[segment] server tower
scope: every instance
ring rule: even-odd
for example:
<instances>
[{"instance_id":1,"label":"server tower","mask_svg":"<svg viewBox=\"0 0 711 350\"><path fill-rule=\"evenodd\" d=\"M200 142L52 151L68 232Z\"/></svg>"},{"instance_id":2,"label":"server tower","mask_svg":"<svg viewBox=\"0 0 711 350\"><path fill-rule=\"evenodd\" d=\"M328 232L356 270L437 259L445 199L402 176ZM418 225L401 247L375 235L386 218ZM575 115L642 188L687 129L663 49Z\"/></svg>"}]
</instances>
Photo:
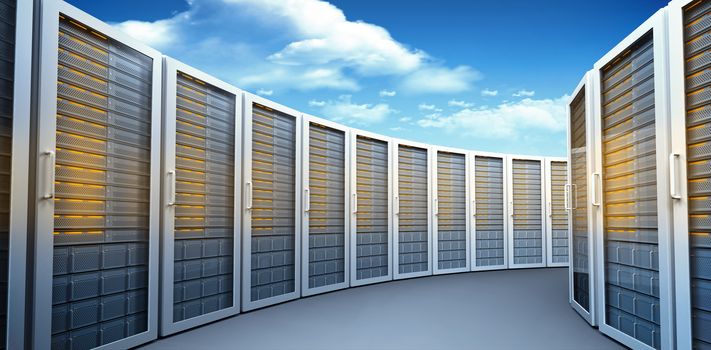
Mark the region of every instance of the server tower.
<instances>
[{"instance_id":1,"label":"server tower","mask_svg":"<svg viewBox=\"0 0 711 350\"><path fill-rule=\"evenodd\" d=\"M709 85L711 81L711 63L709 59L711 48L711 0L677 0L670 4L668 14L671 111L671 126L672 146L670 162L670 191L673 203L676 311L676 345L678 349L702 349L711 348L711 257L711 169L711 91Z\"/></svg>"},{"instance_id":2,"label":"server tower","mask_svg":"<svg viewBox=\"0 0 711 350\"><path fill-rule=\"evenodd\" d=\"M568 125L568 180L566 186L566 207L568 211L568 228L570 233L569 252L569 301L572 307L589 323L594 326L597 324L596 297L595 282L596 278L595 263L595 212L600 207L599 192L596 187L599 182L599 173L594 168L595 164L594 157L595 153L591 146L594 142L593 135L593 112L595 95L592 82L592 73L587 73L576 88L567 107Z\"/></svg>"},{"instance_id":3,"label":"server tower","mask_svg":"<svg viewBox=\"0 0 711 350\"><path fill-rule=\"evenodd\" d=\"M472 166L473 181L472 198L472 224L473 231L471 241L471 270L491 270L507 268L509 255L507 234L508 230L508 185L506 181L507 167L507 160L505 155L492 153L474 152Z\"/></svg>"},{"instance_id":4,"label":"server tower","mask_svg":"<svg viewBox=\"0 0 711 350\"><path fill-rule=\"evenodd\" d=\"M349 255L350 209L353 204L353 198L349 197L350 172L349 167L350 146L348 129L338 124L310 116L303 116L303 157L302 172L303 194L302 258L302 295L306 296L349 287L350 282Z\"/></svg>"},{"instance_id":5,"label":"server tower","mask_svg":"<svg viewBox=\"0 0 711 350\"><path fill-rule=\"evenodd\" d=\"M37 175L35 205L35 247L33 345L35 349L118 348L133 347L156 337L158 289L159 182L161 129L161 57L159 53L130 39L108 25L63 2L45 1L42 7L42 21L37 142Z\"/></svg>"},{"instance_id":6,"label":"server tower","mask_svg":"<svg viewBox=\"0 0 711 350\"><path fill-rule=\"evenodd\" d=\"M598 214L596 226L597 251L602 253L597 256L599 325L602 332L628 346L636 348L669 348L673 347L671 257L671 201L669 189L669 131L667 70L666 9L661 9L595 64L593 77L599 97L595 111L595 168L601 170L601 176L592 179L600 182L602 207Z\"/></svg>"},{"instance_id":7,"label":"server tower","mask_svg":"<svg viewBox=\"0 0 711 350\"><path fill-rule=\"evenodd\" d=\"M547 201L546 212L546 237L547 267L555 267L568 266L569 246L568 214L565 201L567 178L567 159L563 158L546 158L546 197Z\"/></svg>"},{"instance_id":8,"label":"server tower","mask_svg":"<svg viewBox=\"0 0 711 350\"><path fill-rule=\"evenodd\" d=\"M355 286L392 280L393 276L393 229L393 221L391 213L392 201L390 194L393 187L391 161L393 157L391 142L389 138L357 130L351 130L350 175L352 204L351 208L350 223L351 231L350 238L350 285Z\"/></svg>"},{"instance_id":9,"label":"server tower","mask_svg":"<svg viewBox=\"0 0 711 350\"><path fill-rule=\"evenodd\" d=\"M302 200L301 113L251 94L245 93L244 105L243 150L243 178L244 184L242 228L242 310L246 311L298 298L301 291L301 206Z\"/></svg>"},{"instance_id":10,"label":"server tower","mask_svg":"<svg viewBox=\"0 0 711 350\"><path fill-rule=\"evenodd\" d=\"M393 182L398 185L393 185L394 217L394 279L432 275L432 224L429 219L431 211L431 191L432 157L429 145L400 141L392 144L397 155L393 160Z\"/></svg>"},{"instance_id":11,"label":"server tower","mask_svg":"<svg viewBox=\"0 0 711 350\"><path fill-rule=\"evenodd\" d=\"M433 270L434 274L470 271L469 247L470 237L470 170L470 157L467 151L436 147L431 151L436 160L436 168L432 173L432 227L433 253Z\"/></svg>"},{"instance_id":12,"label":"server tower","mask_svg":"<svg viewBox=\"0 0 711 350\"><path fill-rule=\"evenodd\" d=\"M545 171L543 158L523 156L509 156L508 161L509 226L508 237L509 261L508 268L544 267L546 263L546 255L545 186Z\"/></svg>"},{"instance_id":13,"label":"server tower","mask_svg":"<svg viewBox=\"0 0 711 350\"><path fill-rule=\"evenodd\" d=\"M237 135L241 136L242 91L173 59L166 57L164 61L163 180L161 242L162 261L161 292L161 335L170 334L238 313L240 304L240 265L241 145Z\"/></svg>"},{"instance_id":14,"label":"server tower","mask_svg":"<svg viewBox=\"0 0 711 350\"><path fill-rule=\"evenodd\" d=\"M27 244L27 205L28 173L27 161L30 147L29 132L30 125L31 65L23 63L31 62L33 3L29 1L1 0L0 5L0 101L0 349L20 349L25 346L24 333L26 258Z\"/></svg>"}]
</instances>

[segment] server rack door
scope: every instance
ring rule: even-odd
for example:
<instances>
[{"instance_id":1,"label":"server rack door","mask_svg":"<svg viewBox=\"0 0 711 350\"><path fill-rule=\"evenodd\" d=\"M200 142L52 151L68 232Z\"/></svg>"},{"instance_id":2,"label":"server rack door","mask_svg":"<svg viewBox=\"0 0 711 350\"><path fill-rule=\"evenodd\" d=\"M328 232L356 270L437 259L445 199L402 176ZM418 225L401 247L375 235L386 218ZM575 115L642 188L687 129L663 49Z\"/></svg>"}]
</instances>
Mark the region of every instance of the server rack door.
<instances>
[{"instance_id":1,"label":"server rack door","mask_svg":"<svg viewBox=\"0 0 711 350\"><path fill-rule=\"evenodd\" d=\"M354 286L392 280L392 223L390 191L392 187L391 161L392 157L389 139L353 130L351 134L351 200L350 269L350 285Z\"/></svg>"},{"instance_id":2,"label":"server rack door","mask_svg":"<svg viewBox=\"0 0 711 350\"><path fill-rule=\"evenodd\" d=\"M546 197L547 201L546 210L546 238L547 266L551 267L562 266L568 266L569 246L568 238L569 234L568 227L568 217L565 204L565 193L567 178L567 161L564 159L554 159L548 158L546 161Z\"/></svg>"},{"instance_id":3,"label":"server rack door","mask_svg":"<svg viewBox=\"0 0 711 350\"><path fill-rule=\"evenodd\" d=\"M485 270L504 269L508 267L507 230L507 187L505 183L507 163L504 156L490 154L476 153L472 162L473 186L472 214L473 220L472 254L471 265L472 270Z\"/></svg>"},{"instance_id":4,"label":"server rack door","mask_svg":"<svg viewBox=\"0 0 711 350\"><path fill-rule=\"evenodd\" d=\"M469 271L469 225L470 221L469 208L469 157L466 152L439 148L432 153L436 158L436 168L433 172L432 181L432 195L433 199L432 226L433 252L432 256L437 258L433 262L434 274L451 273Z\"/></svg>"},{"instance_id":5,"label":"server rack door","mask_svg":"<svg viewBox=\"0 0 711 350\"><path fill-rule=\"evenodd\" d=\"M157 322L159 195L161 57L156 51L134 42L107 25L65 3L48 1L43 4L40 96L38 136L36 242L33 347L38 349L91 348L122 348L131 347L155 338Z\"/></svg>"},{"instance_id":6,"label":"server rack door","mask_svg":"<svg viewBox=\"0 0 711 350\"><path fill-rule=\"evenodd\" d=\"M393 143L397 153L397 158L394 157L394 182L398 185L393 187L394 193L394 254L394 278L397 279L432 275L432 251L431 222L428 215L431 211L430 190L430 182L432 170L431 161L432 156L428 146L398 143Z\"/></svg>"},{"instance_id":7,"label":"server rack door","mask_svg":"<svg viewBox=\"0 0 711 350\"><path fill-rule=\"evenodd\" d=\"M247 311L300 297L301 225L301 150L301 115L296 111L245 92L243 140L243 173L244 189L242 273L242 310Z\"/></svg>"},{"instance_id":8,"label":"server rack door","mask_svg":"<svg viewBox=\"0 0 711 350\"><path fill-rule=\"evenodd\" d=\"M595 270L594 255L595 257L593 208L599 206L598 195L591 193L597 186L590 186L590 181L597 181L600 176L590 176L593 171L593 159L594 153L590 149L592 134L592 108L594 95L589 73L581 82L568 106L568 182L566 186L566 196L565 200L569 215L568 227L570 234L569 251L570 257L569 266L570 302L573 308L591 325L596 325Z\"/></svg>"},{"instance_id":9,"label":"server rack door","mask_svg":"<svg viewBox=\"0 0 711 350\"><path fill-rule=\"evenodd\" d=\"M510 228L508 237L509 249L509 268L544 267L546 263L545 229L545 177L543 159L535 157L526 157L512 156L509 160L509 218Z\"/></svg>"},{"instance_id":10,"label":"server rack door","mask_svg":"<svg viewBox=\"0 0 711 350\"><path fill-rule=\"evenodd\" d=\"M670 83L672 126L672 148L670 170L670 194L673 199L674 217L674 231L676 302L676 326L677 348L711 348L711 249L711 150L711 128L709 82L710 66L707 57L711 48L707 38L711 35L711 0L683 0L672 2L669 7L670 69Z\"/></svg>"},{"instance_id":11,"label":"server rack door","mask_svg":"<svg viewBox=\"0 0 711 350\"><path fill-rule=\"evenodd\" d=\"M25 278L26 273L28 169L26 165L29 153L30 96L31 64L15 64L31 61L33 3L28 1L2 0L0 4L0 35L3 39L0 43L0 304L0 349L20 349L24 347Z\"/></svg>"},{"instance_id":12,"label":"server rack door","mask_svg":"<svg viewBox=\"0 0 711 350\"><path fill-rule=\"evenodd\" d=\"M600 324L601 331L628 346L636 348L671 348L673 344L671 289L671 234L669 186L669 133L666 68L666 55L665 10L663 9L647 21L595 65L594 81L600 94L599 105L595 112L596 134L596 166L602 170L602 206L598 220L600 231L597 243L599 276L598 285Z\"/></svg>"},{"instance_id":13,"label":"server rack door","mask_svg":"<svg viewBox=\"0 0 711 350\"><path fill-rule=\"evenodd\" d=\"M304 139L303 146L303 192L302 261L302 295L306 296L349 287L350 262L349 237L349 225L351 201L348 188L350 175L348 166L350 153L349 132L340 125L308 116L304 116L302 134Z\"/></svg>"},{"instance_id":14,"label":"server rack door","mask_svg":"<svg viewBox=\"0 0 711 350\"><path fill-rule=\"evenodd\" d=\"M164 58L164 125L163 170L162 235L161 334L166 335L235 314L239 311L240 201L241 147L236 136L241 134L241 108L242 96L239 90L170 58Z\"/></svg>"}]
</instances>

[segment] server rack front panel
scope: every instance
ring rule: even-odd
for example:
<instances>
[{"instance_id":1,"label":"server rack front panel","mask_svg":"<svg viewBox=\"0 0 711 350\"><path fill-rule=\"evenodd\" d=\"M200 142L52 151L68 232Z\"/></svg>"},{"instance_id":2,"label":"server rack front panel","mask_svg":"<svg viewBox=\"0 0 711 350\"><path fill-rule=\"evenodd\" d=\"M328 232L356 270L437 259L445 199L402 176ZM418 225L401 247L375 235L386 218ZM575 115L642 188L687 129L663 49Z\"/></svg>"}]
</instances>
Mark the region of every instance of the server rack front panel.
<instances>
[{"instance_id":1,"label":"server rack front panel","mask_svg":"<svg viewBox=\"0 0 711 350\"><path fill-rule=\"evenodd\" d=\"M43 36L39 141L37 223L35 289L34 347L61 349L108 347L113 348L130 347L155 338L157 322L158 209L160 129L160 57L157 52L132 42L106 25L65 3L47 2L43 8Z\"/></svg>"},{"instance_id":2,"label":"server rack front panel","mask_svg":"<svg viewBox=\"0 0 711 350\"><path fill-rule=\"evenodd\" d=\"M301 118L298 112L252 95L245 94L245 122L243 142L244 202L243 219L242 308L246 311L300 297L301 221L301 153L299 149L301 142Z\"/></svg>"},{"instance_id":3,"label":"server rack front panel","mask_svg":"<svg viewBox=\"0 0 711 350\"><path fill-rule=\"evenodd\" d=\"M161 334L166 335L237 313L239 309L239 244L240 165L241 161L239 141L235 138L241 132L241 92L219 81L169 58L165 58L164 108L164 187L162 233L163 260L162 289L162 311Z\"/></svg>"},{"instance_id":4,"label":"server rack front panel","mask_svg":"<svg viewBox=\"0 0 711 350\"><path fill-rule=\"evenodd\" d=\"M433 245L436 249L434 265L434 274L469 271L469 265L469 180L469 159L465 153L461 153L438 150L435 153L437 165L432 177L433 201L432 206L434 211L432 216L433 228Z\"/></svg>"},{"instance_id":5,"label":"server rack front panel","mask_svg":"<svg viewBox=\"0 0 711 350\"><path fill-rule=\"evenodd\" d=\"M506 228L507 224L506 211L506 187L504 179L506 172L506 159L502 157L481 155L476 154L474 158L474 200L473 204L474 230L474 246L472 254L472 270L503 269L507 267L508 257Z\"/></svg>"},{"instance_id":6,"label":"server rack front panel","mask_svg":"<svg viewBox=\"0 0 711 350\"><path fill-rule=\"evenodd\" d=\"M565 203L565 192L567 180L567 162L563 160L548 160L546 173L547 175L546 189L547 207L547 241L547 266L568 266L569 245L568 238L569 233L568 228L568 215Z\"/></svg>"},{"instance_id":7,"label":"server rack front panel","mask_svg":"<svg viewBox=\"0 0 711 350\"><path fill-rule=\"evenodd\" d=\"M349 181L348 161L349 153L348 133L332 123L328 126L312 117L305 117L303 135L305 141L303 153L305 161L303 165L304 195L302 241L302 295L306 296L348 287L349 283L349 223L348 225L350 202L346 200L348 194L347 185Z\"/></svg>"},{"instance_id":8,"label":"server rack front panel","mask_svg":"<svg viewBox=\"0 0 711 350\"><path fill-rule=\"evenodd\" d=\"M392 176L390 168L391 154L389 142L352 131L351 154L351 181L353 201L351 211L353 213L351 225L351 286L392 280L392 219L390 208L390 190L392 186Z\"/></svg>"},{"instance_id":9,"label":"server rack front panel","mask_svg":"<svg viewBox=\"0 0 711 350\"><path fill-rule=\"evenodd\" d=\"M397 144L397 153L395 178L397 182L397 189L394 194L395 208L395 230L396 240L394 257L396 269L394 279L432 275L431 246L432 240L430 232L431 224L429 219L430 207L430 157L428 148Z\"/></svg>"},{"instance_id":10,"label":"server rack front panel","mask_svg":"<svg viewBox=\"0 0 711 350\"><path fill-rule=\"evenodd\" d=\"M545 266L546 249L545 244L545 217L544 167L541 159L528 159L512 157L510 163L510 195L509 212L511 227L509 234L509 268L528 267L541 267Z\"/></svg>"}]
</instances>

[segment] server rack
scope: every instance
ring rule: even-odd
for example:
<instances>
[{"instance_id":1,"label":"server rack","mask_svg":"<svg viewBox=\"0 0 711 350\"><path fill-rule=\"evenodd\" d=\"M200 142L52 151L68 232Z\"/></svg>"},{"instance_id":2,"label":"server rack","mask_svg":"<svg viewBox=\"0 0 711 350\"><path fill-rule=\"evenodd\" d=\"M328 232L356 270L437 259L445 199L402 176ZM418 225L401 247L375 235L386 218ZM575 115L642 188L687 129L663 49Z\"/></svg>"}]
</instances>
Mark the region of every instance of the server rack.
<instances>
[{"instance_id":1,"label":"server rack","mask_svg":"<svg viewBox=\"0 0 711 350\"><path fill-rule=\"evenodd\" d=\"M600 207L599 196L599 171L595 169L594 150L591 145L594 145L593 111L596 95L592 81L592 73L588 72L583 78L573 93L567 109L568 129L568 181L566 187L566 206L569 214L568 229L570 233L569 252L569 301L573 308L589 323L593 326L597 325L597 303L595 283L597 276L595 266L596 257L597 253L595 249L595 212Z\"/></svg>"},{"instance_id":2,"label":"server rack","mask_svg":"<svg viewBox=\"0 0 711 350\"><path fill-rule=\"evenodd\" d=\"M390 138L368 132L352 129L351 134L350 176L352 205L350 226L351 230L350 239L350 285L355 286L392 280L393 276L393 231L392 200L390 194L393 188L393 172L392 168L393 150Z\"/></svg>"},{"instance_id":3,"label":"server rack","mask_svg":"<svg viewBox=\"0 0 711 350\"><path fill-rule=\"evenodd\" d=\"M306 296L349 287L350 241L350 216L354 198L349 196L350 172L349 165L350 148L348 128L338 124L308 115L303 115L302 178L303 187L302 246L302 295Z\"/></svg>"},{"instance_id":4,"label":"server rack","mask_svg":"<svg viewBox=\"0 0 711 350\"><path fill-rule=\"evenodd\" d=\"M301 217L302 195L301 148L302 143L301 122L301 113L255 95L244 93L243 158L243 186L242 247L242 310L246 311L298 298L301 294Z\"/></svg>"},{"instance_id":5,"label":"server rack","mask_svg":"<svg viewBox=\"0 0 711 350\"><path fill-rule=\"evenodd\" d=\"M547 201L546 210L546 253L546 265L549 267L557 267L568 266L569 244L568 215L565 202L567 178L567 158L546 158L545 164L546 168L546 197Z\"/></svg>"},{"instance_id":6,"label":"server rack","mask_svg":"<svg viewBox=\"0 0 711 350\"><path fill-rule=\"evenodd\" d=\"M671 132L672 139L670 161L670 191L673 202L676 311L676 345L678 349L711 348L711 286L711 201L711 153L710 149L711 135L709 72L711 67L708 59L711 46L708 39L711 27L711 0L678 0L672 2L668 8L670 86Z\"/></svg>"},{"instance_id":7,"label":"server rack","mask_svg":"<svg viewBox=\"0 0 711 350\"><path fill-rule=\"evenodd\" d=\"M471 172L469 171L471 162L469 152L456 149L441 147L433 147L432 151L434 167L431 180L432 203L431 220L432 224L433 274L451 273L469 271L470 267L470 201Z\"/></svg>"},{"instance_id":8,"label":"server rack","mask_svg":"<svg viewBox=\"0 0 711 350\"><path fill-rule=\"evenodd\" d=\"M508 185L507 181L508 165L506 155L494 153L478 152L473 152L471 166L471 185L472 210L471 271L504 269L508 267L509 254L507 234L508 230Z\"/></svg>"},{"instance_id":9,"label":"server rack","mask_svg":"<svg viewBox=\"0 0 711 350\"><path fill-rule=\"evenodd\" d=\"M432 162L433 157L429 145L418 143L398 140L392 144L393 150L393 201L394 209L393 226L394 232L393 257L394 279L399 279L432 275L432 223L429 217L432 209L431 204L431 181L433 169Z\"/></svg>"},{"instance_id":10,"label":"server rack","mask_svg":"<svg viewBox=\"0 0 711 350\"><path fill-rule=\"evenodd\" d=\"M161 280L161 335L167 335L239 313L240 269L241 143L242 91L171 58L164 57L163 171L162 221L161 234L162 273Z\"/></svg>"},{"instance_id":11,"label":"server rack","mask_svg":"<svg viewBox=\"0 0 711 350\"><path fill-rule=\"evenodd\" d=\"M3 40L0 40L0 304L0 348L19 349L24 348L25 287L27 240L28 171L27 162L29 158L30 128L31 64L17 64L32 61L32 33L33 1L1 0L0 5L0 31Z\"/></svg>"},{"instance_id":12,"label":"server rack","mask_svg":"<svg viewBox=\"0 0 711 350\"><path fill-rule=\"evenodd\" d=\"M509 218L508 245L509 255L508 268L546 267L546 252L545 187L545 166L543 157L521 156L508 156L508 183L509 207L508 212Z\"/></svg>"},{"instance_id":13,"label":"server rack","mask_svg":"<svg viewBox=\"0 0 711 350\"><path fill-rule=\"evenodd\" d=\"M39 72L37 148L37 193L35 197L35 246L33 348L123 348L132 347L155 338L157 333L159 208L161 56L157 51L137 43L110 26L63 2L43 1L41 17L42 25Z\"/></svg>"},{"instance_id":14,"label":"server rack","mask_svg":"<svg viewBox=\"0 0 711 350\"><path fill-rule=\"evenodd\" d=\"M669 183L669 133L667 64L666 9L662 9L645 22L594 65L593 80L596 92L600 97L595 109L595 168L601 170L601 210L597 212L596 223L597 264L597 277L599 326L602 332L628 346L635 348L673 348L671 257L671 203Z\"/></svg>"}]
</instances>

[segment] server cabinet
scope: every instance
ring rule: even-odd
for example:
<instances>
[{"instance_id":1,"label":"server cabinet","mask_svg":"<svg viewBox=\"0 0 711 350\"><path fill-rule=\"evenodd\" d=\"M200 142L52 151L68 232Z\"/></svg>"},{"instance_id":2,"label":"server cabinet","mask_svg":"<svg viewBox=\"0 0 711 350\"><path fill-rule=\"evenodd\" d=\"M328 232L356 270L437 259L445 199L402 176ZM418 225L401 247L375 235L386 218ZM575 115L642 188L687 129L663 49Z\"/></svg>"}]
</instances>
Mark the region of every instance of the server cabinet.
<instances>
[{"instance_id":1,"label":"server cabinet","mask_svg":"<svg viewBox=\"0 0 711 350\"><path fill-rule=\"evenodd\" d=\"M431 193L432 155L428 145L404 141L393 142L394 151L397 155L393 160L393 182L398 185L393 185L394 217L394 243L393 247L394 273L394 279L425 276L432 274L432 224L429 218L432 209L431 202Z\"/></svg>"},{"instance_id":2,"label":"server cabinet","mask_svg":"<svg viewBox=\"0 0 711 350\"><path fill-rule=\"evenodd\" d=\"M433 269L434 274L439 274L469 271L470 267L469 254L470 228L470 159L469 152L441 147L433 147L432 153L436 168L432 173L432 225Z\"/></svg>"},{"instance_id":3,"label":"server cabinet","mask_svg":"<svg viewBox=\"0 0 711 350\"><path fill-rule=\"evenodd\" d=\"M545 187L545 170L543 158L526 156L509 156L508 161L509 226L508 237L509 259L508 268L544 267L546 263L546 252Z\"/></svg>"},{"instance_id":4,"label":"server cabinet","mask_svg":"<svg viewBox=\"0 0 711 350\"><path fill-rule=\"evenodd\" d=\"M595 327L597 323L595 279L596 281L595 260L596 255L595 246L595 212L600 206L598 192L595 187L599 179L599 172L595 171L593 129L593 111L596 95L593 89L591 73L587 73L574 91L567 107L568 131L568 180L566 186L565 202L569 217L568 228L570 233L569 252L569 301L572 307L589 323Z\"/></svg>"},{"instance_id":5,"label":"server cabinet","mask_svg":"<svg viewBox=\"0 0 711 350\"><path fill-rule=\"evenodd\" d=\"M507 207L508 187L506 182L507 166L506 156L501 154L477 152L472 155L471 169L472 179L468 182L473 183L471 192L472 206L471 270L484 270L507 269L509 257L507 231L508 224Z\"/></svg>"},{"instance_id":6,"label":"server cabinet","mask_svg":"<svg viewBox=\"0 0 711 350\"><path fill-rule=\"evenodd\" d=\"M546 250L547 254L546 258L548 267L553 267L568 266L569 244L568 215L565 202L567 175L567 160L564 158L546 158L546 198L547 202L546 209Z\"/></svg>"},{"instance_id":7,"label":"server cabinet","mask_svg":"<svg viewBox=\"0 0 711 350\"><path fill-rule=\"evenodd\" d=\"M595 153L596 168L601 170L601 191L602 207L598 214L596 226L597 251L602 252L597 258L599 310L599 327L602 332L628 346L636 348L673 348L671 258L671 212L669 192L669 137L667 68L666 9L661 9L594 65L593 79L600 97L595 110Z\"/></svg>"},{"instance_id":8,"label":"server cabinet","mask_svg":"<svg viewBox=\"0 0 711 350\"><path fill-rule=\"evenodd\" d=\"M301 291L301 206L302 200L301 149L301 116L299 112L254 95L245 93L244 103L243 152L243 198L242 287L242 310L246 311L298 298Z\"/></svg>"},{"instance_id":9,"label":"server cabinet","mask_svg":"<svg viewBox=\"0 0 711 350\"><path fill-rule=\"evenodd\" d=\"M33 347L37 349L114 348L133 347L156 337L158 289L159 183L161 127L161 57L159 53L130 39L108 25L63 2L45 1L42 7L42 21L37 142L37 189L36 194Z\"/></svg>"},{"instance_id":10,"label":"server cabinet","mask_svg":"<svg viewBox=\"0 0 711 350\"><path fill-rule=\"evenodd\" d=\"M348 129L338 124L310 116L303 115L303 151L302 179L303 186L302 247L302 295L306 296L349 287L350 262L349 249L350 213L354 198L349 195L350 172L349 167L350 146Z\"/></svg>"},{"instance_id":11,"label":"server cabinet","mask_svg":"<svg viewBox=\"0 0 711 350\"><path fill-rule=\"evenodd\" d=\"M238 138L241 134L242 92L235 88L208 75L170 58L164 59L163 170L163 183L161 233L161 335L170 334L238 313L240 304L240 264L241 146Z\"/></svg>"},{"instance_id":12,"label":"server cabinet","mask_svg":"<svg viewBox=\"0 0 711 350\"><path fill-rule=\"evenodd\" d=\"M393 274L392 252L393 248L393 221L391 213L392 201L390 194L393 187L391 161L393 157L391 142L389 138L358 130L351 130L350 153L350 182L352 203L350 220L350 285L355 286L392 280Z\"/></svg>"},{"instance_id":13,"label":"server cabinet","mask_svg":"<svg viewBox=\"0 0 711 350\"><path fill-rule=\"evenodd\" d=\"M711 96L709 87L710 73L709 53L711 46L709 39L711 27L711 0L679 0L671 3L668 10L670 67L671 124L672 146L670 162L670 190L673 203L676 305L676 345L678 349L711 349L711 266L711 158L711 117L709 113Z\"/></svg>"},{"instance_id":14,"label":"server cabinet","mask_svg":"<svg viewBox=\"0 0 711 350\"><path fill-rule=\"evenodd\" d=\"M29 1L0 0L0 32L3 39L0 42L0 349L20 349L24 347L25 286L27 239L27 205L29 142L31 79L31 65L26 63L32 60L32 29L33 3Z\"/></svg>"}]
</instances>

